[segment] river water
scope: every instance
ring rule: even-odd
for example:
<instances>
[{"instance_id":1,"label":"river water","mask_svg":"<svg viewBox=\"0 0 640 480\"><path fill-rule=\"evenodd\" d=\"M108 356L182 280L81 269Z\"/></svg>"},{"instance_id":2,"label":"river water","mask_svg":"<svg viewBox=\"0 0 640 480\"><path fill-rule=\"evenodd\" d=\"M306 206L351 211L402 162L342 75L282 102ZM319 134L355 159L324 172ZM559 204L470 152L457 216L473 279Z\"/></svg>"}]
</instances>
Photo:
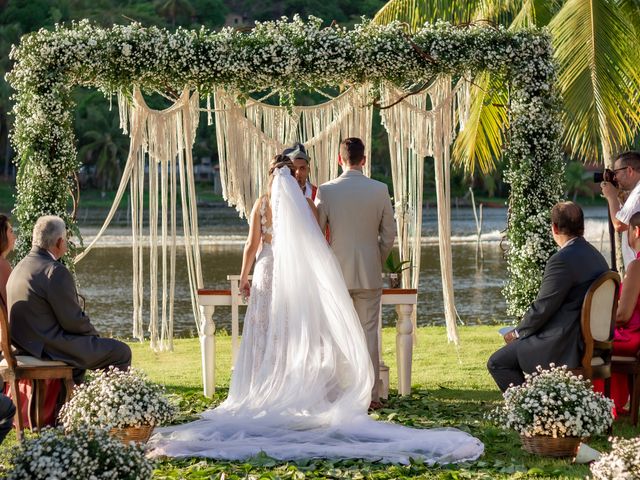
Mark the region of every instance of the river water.
<instances>
[{"instance_id":1,"label":"river water","mask_svg":"<svg viewBox=\"0 0 640 480\"><path fill-rule=\"evenodd\" d=\"M476 225L472 209L455 207L452 211L452 244L455 302L460 322L468 325L501 323L511 320L506 314L506 305L502 292L507 273L500 240L506 224L506 210L502 208L484 209L482 229L483 260L476 256ZM109 335L127 338L132 334L132 256L130 231L125 220L110 228L98 244L77 266L79 289L86 299L86 310L99 331ZM227 275L240 273L243 243L248 229L244 221L239 220L232 209L210 208L199 211L202 267L205 288L228 289ZM443 325L444 319L435 209L425 209L423 217L423 241L421 257L418 315L418 325ZM184 255L179 250L177 262L176 298L175 307L175 336L193 336L196 332L195 321L192 314ZM609 260L609 247L606 233L606 209L602 207L585 208L585 235ZM214 316L218 330L230 330L230 313L228 308L219 308ZM99 228L86 219L81 229L87 245ZM387 326L395 323L394 307L385 307L383 321ZM148 277L144 291L148 294Z\"/></svg>"}]
</instances>

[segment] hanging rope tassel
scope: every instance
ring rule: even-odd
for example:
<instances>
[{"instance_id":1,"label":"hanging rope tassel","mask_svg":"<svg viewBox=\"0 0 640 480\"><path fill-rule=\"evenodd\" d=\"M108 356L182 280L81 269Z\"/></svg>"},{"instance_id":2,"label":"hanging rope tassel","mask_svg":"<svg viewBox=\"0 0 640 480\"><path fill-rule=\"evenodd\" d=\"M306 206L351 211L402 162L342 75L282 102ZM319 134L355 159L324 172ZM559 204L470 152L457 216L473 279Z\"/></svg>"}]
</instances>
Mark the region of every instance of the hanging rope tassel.
<instances>
[{"instance_id":1,"label":"hanging rope tassel","mask_svg":"<svg viewBox=\"0 0 640 480\"><path fill-rule=\"evenodd\" d=\"M107 229L128 186L130 187L132 228L133 272L133 337L144 340L143 316L144 294L144 271L145 247L148 247L149 277L149 311L148 328L151 347L155 350L173 350L173 338L177 237L177 197L178 180L181 194L184 244L193 312L197 330L200 334L200 311L197 299L197 290L203 286L199 246L196 199L192 152L199 116L199 99L197 93L191 96L186 88L177 103L165 110L157 111L149 109L138 88L133 91L133 99L130 103L122 93L118 95L120 118L123 129L129 129L131 141L129 154L117 194L108 216L98 234L86 250L75 258L76 263L86 256ZM148 236L145 240L144 210L145 182L147 175L149 207Z\"/></svg>"},{"instance_id":2,"label":"hanging rope tassel","mask_svg":"<svg viewBox=\"0 0 640 480\"><path fill-rule=\"evenodd\" d=\"M427 89L419 94L405 97L392 86L384 83L382 90L382 102L393 107L381 111L383 124L388 132L393 176L396 218L401 261L410 260L412 268L403 272L403 283L417 289L419 284L422 217L422 199L424 168L424 158L431 155L434 159L438 215L438 231L445 318L448 340L458 345L459 341L456 325L456 314L453 288L450 216L450 148L457 125L462 128L468 116L468 84L462 79L452 91L450 77L444 76L439 78ZM414 340L415 338L417 317L414 311Z\"/></svg>"}]
</instances>

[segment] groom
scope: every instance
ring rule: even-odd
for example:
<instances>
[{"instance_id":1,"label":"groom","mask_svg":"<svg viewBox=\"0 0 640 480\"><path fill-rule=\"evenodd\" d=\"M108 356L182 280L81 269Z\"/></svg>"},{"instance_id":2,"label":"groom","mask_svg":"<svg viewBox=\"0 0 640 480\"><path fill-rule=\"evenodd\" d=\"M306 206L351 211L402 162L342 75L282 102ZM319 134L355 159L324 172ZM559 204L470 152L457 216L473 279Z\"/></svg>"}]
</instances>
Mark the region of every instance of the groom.
<instances>
[{"instance_id":1,"label":"groom","mask_svg":"<svg viewBox=\"0 0 640 480\"><path fill-rule=\"evenodd\" d=\"M330 244L341 266L344 278L365 334L368 349L374 370L374 383L372 391L370 408L374 409L382 407L379 398L379 349L378 328L382 290L382 265L392 248L396 233L396 228L387 185L364 176L362 169L366 161L364 143L358 138L347 138L341 142L339 160L344 172L341 176L320 186L317 191L316 200L321 230L325 231L327 224L331 230Z\"/></svg>"}]
</instances>

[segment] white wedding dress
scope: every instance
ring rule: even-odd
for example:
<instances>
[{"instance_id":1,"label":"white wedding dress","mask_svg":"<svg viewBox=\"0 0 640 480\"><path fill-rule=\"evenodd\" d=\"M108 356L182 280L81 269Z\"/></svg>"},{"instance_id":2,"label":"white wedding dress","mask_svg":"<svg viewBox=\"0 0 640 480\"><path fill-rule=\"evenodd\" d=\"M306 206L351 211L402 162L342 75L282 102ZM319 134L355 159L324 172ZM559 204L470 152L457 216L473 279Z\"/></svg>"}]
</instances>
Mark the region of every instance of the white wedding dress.
<instances>
[{"instance_id":1,"label":"white wedding dress","mask_svg":"<svg viewBox=\"0 0 640 480\"><path fill-rule=\"evenodd\" d=\"M273 244L264 243L255 265L249 305L246 314L241 345L233 372L228 398L218 407L203 413L201 419L187 424L159 429L150 442L150 456L199 457L239 460L264 452L271 457L283 460L311 458L357 458L407 464L409 457L422 459L429 464L476 460L483 452L483 443L466 433L455 429L416 429L371 419L367 414L373 379L373 371L362 330L335 256L329 247L303 194L287 168L276 170L272 190ZM263 234L272 232L264 224Z\"/></svg>"}]
</instances>

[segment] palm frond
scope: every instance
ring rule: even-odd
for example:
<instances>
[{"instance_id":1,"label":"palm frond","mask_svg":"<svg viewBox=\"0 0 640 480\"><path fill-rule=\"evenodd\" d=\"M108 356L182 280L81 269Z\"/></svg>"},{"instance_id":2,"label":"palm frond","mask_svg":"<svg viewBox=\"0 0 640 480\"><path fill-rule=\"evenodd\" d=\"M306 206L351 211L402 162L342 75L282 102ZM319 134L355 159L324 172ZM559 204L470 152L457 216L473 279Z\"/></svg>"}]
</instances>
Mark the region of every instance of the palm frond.
<instances>
[{"instance_id":1,"label":"palm frond","mask_svg":"<svg viewBox=\"0 0 640 480\"><path fill-rule=\"evenodd\" d=\"M544 26L548 24L556 13L560 10L561 6L560 0L523 0L511 22L509 29L513 30L535 26Z\"/></svg>"},{"instance_id":2,"label":"palm frond","mask_svg":"<svg viewBox=\"0 0 640 480\"><path fill-rule=\"evenodd\" d=\"M526 0L483 0L478 3L475 9L473 16L474 21L486 20L501 25L509 24L516 13L517 12L522 9L522 5L528 1Z\"/></svg>"},{"instance_id":3,"label":"palm frond","mask_svg":"<svg viewBox=\"0 0 640 480\"><path fill-rule=\"evenodd\" d=\"M619 0L619 6L624 15L629 21L634 28L634 32L630 32L630 34L634 34L636 39L636 43L640 41L640 0Z\"/></svg>"},{"instance_id":4,"label":"palm frond","mask_svg":"<svg viewBox=\"0 0 640 480\"><path fill-rule=\"evenodd\" d=\"M454 0L434 0L430 1L420 0L389 0L376 14L373 19L373 22L379 24L387 24L396 20L407 23L410 27L412 32L418 29L426 22L434 23L437 20L444 20L455 24L468 23L474 19L474 13L477 7L483 0L458 1Z\"/></svg>"},{"instance_id":5,"label":"palm frond","mask_svg":"<svg viewBox=\"0 0 640 480\"><path fill-rule=\"evenodd\" d=\"M559 85L564 101L564 143L576 157L589 161L599 161L603 154L600 147L605 144L605 159L611 153L627 146L632 140L640 120L640 53L635 36L630 34L635 29L615 0L568 0L549 25L553 38L556 55L559 66Z\"/></svg>"},{"instance_id":6,"label":"palm frond","mask_svg":"<svg viewBox=\"0 0 640 480\"><path fill-rule=\"evenodd\" d=\"M473 175L476 164L484 174L495 169L495 159L500 157L504 136L504 130L508 123L507 110L507 92L503 85L493 79L490 74L485 72L478 75L471 87L471 103L469 117L463 129L459 133L453 147L453 162Z\"/></svg>"}]
</instances>

